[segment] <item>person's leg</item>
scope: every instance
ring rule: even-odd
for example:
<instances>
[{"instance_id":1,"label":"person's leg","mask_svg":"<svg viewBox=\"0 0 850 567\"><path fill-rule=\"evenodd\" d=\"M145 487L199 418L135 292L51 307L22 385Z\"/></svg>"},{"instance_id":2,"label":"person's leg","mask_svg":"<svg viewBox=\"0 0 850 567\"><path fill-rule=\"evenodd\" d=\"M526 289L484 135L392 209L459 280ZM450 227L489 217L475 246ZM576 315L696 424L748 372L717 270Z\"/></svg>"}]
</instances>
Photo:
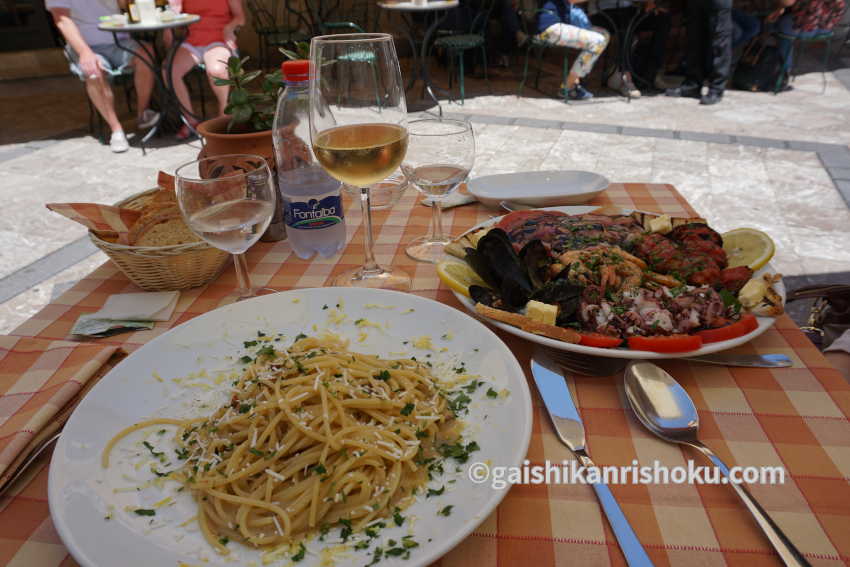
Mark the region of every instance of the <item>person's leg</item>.
<instances>
[{"instance_id":1,"label":"person's leg","mask_svg":"<svg viewBox=\"0 0 850 567\"><path fill-rule=\"evenodd\" d=\"M739 10L733 9L731 13L733 26L732 41L732 51L747 43L759 33L761 25L758 18L748 13Z\"/></svg>"},{"instance_id":2,"label":"person's leg","mask_svg":"<svg viewBox=\"0 0 850 567\"><path fill-rule=\"evenodd\" d=\"M707 17L706 3L711 0L687 0L687 35L686 84L702 86L705 78L706 50L706 43L708 39L706 35Z\"/></svg>"},{"instance_id":3,"label":"person's leg","mask_svg":"<svg viewBox=\"0 0 850 567\"><path fill-rule=\"evenodd\" d=\"M113 92L104 72L101 75L95 78L86 77L85 82L86 90L91 100L95 107L104 119L113 133L119 132L123 132L123 128L117 116L115 109Z\"/></svg>"},{"instance_id":4,"label":"person's leg","mask_svg":"<svg viewBox=\"0 0 850 567\"><path fill-rule=\"evenodd\" d=\"M567 80L566 88L571 89L585 76L591 71L596 61L607 45L609 37L608 32L600 28L588 30L567 24L559 23L551 26L543 32L542 37L545 41L557 46L573 48L582 50L572 67Z\"/></svg>"},{"instance_id":5,"label":"person's leg","mask_svg":"<svg viewBox=\"0 0 850 567\"><path fill-rule=\"evenodd\" d=\"M185 48L181 46L174 55L172 66L172 76L173 88L178 100L185 111L192 112L192 104L189 92L184 80L185 76L199 61L189 48ZM189 116L185 117L192 123L196 122Z\"/></svg>"},{"instance_id":6,"label":"person's leg","mask_svg":"<svg viewBox=\"0 0 850 567\"><path fill-rule=\"evenodd\" d=\"M227 79L228 75L227 66L227 61L231 54L230 50L224 46L216 46L206 51L203 56L205 66L210 85L216 97L218 104L218 112L219 116L223 116L226 107L229 90L228 85L220 86L215 84L215 79Z\"/></svg>"},{"instance_id":7,"label":"person's leg","mask_svg":"<svg viewBox=\"0 0 850 567\"><path fill-rule=\"evenodd\" d=\"M732 21L731 16L732 0L711 0L711 8L709 37L711 52L711 68L707 76L709 87L711 91L722 95L731 72L732 47Z\"/></svg>"},{"instance_id":8,"label":"person's leg","mask_svg":"<svg viewBox=\"0 0 850 567\"><path fill-rule=\"evenodd\" d=\"M136 51L137 55L133 58L131 63L134 70L134 83L137 99L137 117L141 118L145 111L149 109L154 83L154 75L152 70L144 63L140 61L138 54L145 55L145 50L150 52L153 47L149 45L139 47Z\"/></svg>"},{"instance_id":9,"label":"person's leg","mask_svg":"<svg viewBox=\"0 0 850 567\"><path fill-rule=\"evenodd\" d=\"M798 37L800 32L794 28L792 14L786 13L779 18L775 25L774 31L787 36ZM777 37L777 47L782 61L786 61L786 69L791 69L793 63L791 58L792 56L791 52L793 44L793 40L782 37Z\"/></svg>"}]
</instances>

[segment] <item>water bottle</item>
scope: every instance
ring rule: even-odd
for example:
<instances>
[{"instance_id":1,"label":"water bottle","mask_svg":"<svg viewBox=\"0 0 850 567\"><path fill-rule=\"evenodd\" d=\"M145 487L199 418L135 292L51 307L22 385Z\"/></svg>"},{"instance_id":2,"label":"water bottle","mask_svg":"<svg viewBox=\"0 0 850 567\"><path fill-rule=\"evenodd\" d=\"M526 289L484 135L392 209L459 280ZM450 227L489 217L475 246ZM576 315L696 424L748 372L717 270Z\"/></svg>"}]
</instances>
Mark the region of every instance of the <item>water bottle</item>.
<instances>
[{"instance_id":1,"label":"water bottle","mask_svg":"<svg viewBox=\"0 0 850 567\"><path fill-rule=\"evenodd\" d=\"M341 195L341 183L326 173L316 160L310 145L309 114L309 60L296 60L283 62L282 69L286 87L279 99L273 125L273 138L278 176L278 186L283 205L287 237L296 255L307 260L317 253L323 257L329 257L341 251L345 244L346 233Z\"/></svg>"}]
</instances>

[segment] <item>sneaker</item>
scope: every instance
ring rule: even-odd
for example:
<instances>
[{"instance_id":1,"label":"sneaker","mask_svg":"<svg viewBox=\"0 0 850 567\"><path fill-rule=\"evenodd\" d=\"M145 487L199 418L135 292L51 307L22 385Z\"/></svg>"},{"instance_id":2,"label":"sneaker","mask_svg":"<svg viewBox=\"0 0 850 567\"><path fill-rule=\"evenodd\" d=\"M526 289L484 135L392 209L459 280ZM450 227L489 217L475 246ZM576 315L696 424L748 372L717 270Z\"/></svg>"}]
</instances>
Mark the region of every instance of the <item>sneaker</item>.
<instances>
[{"instance_id":1,"label":"sneaker","mask_svg":"<svg viewBox=\"0 0 850 567\"><path fill-rule=\"evenodd\" d=\"M583 87L581 84L577 84L572 88L567 90L562 87L559 92L559 95L563 97L566 96L567 99L577 101L593 99L594 95Z\"/></svg>"},{"instance_id":2,"label":"sneaker","mask_svg":"<svg viewBox=\"0 0 850 567\"><path fill-rule=\"evenodd\" d=\"M686 97L701 99L701 88L698 84L686 81L681 86L667 90L665 95L672 97Z\"/></svg>"},{"instance_id":3,"label":"sneaker","mask_svg":"<svg viewBox=\"0 0 850 567\"><path fill-rule=\"evenodd\" d=\"M122 153L128 151L129 147L129 144L125 135L123 131L118 131L112 133L110 140L110 147L112 152L117 153Z\"/></svg>"},{"instance_id":4,"label":"sneaker","mask_svg":"<svg viewBox=\"0 0 850 567\"><path fill-rule=\"evenodd\" d=\"M157 112L150 109L145 109L144 111L138 119L138 129L146 129L152 127L159 119L160 115L161 114Z\"/></svg>"},{"instance_id":5,"label":"sneaker","mask_svg":"<svg viewBox=\"0 0 850 567\"><path fill-rule=\"evenodd\" d=\"M723 96L723 91L715 89L710 89L706 94L701 97L700 102L701 105L713 105L718 103L722 100Z\"/></svg>"},{"instance_id":6,"label":"sneaker","mask_svg":"<svg viewBox=\"0 0 850 567\"><path fill-rule=\"evenodd\" d=\"M632 98L641 98L641 92L635 85L630 74L624 77L624 84L625 96Z\"/></svg>"}]
</instances>

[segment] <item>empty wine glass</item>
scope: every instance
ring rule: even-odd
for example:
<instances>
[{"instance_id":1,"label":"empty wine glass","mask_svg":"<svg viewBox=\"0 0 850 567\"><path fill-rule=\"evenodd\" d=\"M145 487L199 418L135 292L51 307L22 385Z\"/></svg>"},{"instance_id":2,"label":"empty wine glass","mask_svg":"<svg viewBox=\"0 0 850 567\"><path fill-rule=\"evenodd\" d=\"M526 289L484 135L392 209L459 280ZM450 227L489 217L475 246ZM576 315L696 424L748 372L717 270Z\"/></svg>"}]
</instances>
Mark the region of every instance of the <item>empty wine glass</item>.
<instances>
[{"instance_id":1,"label":"empty wine glass","mask_svg":"<svg viewBox=\"0 0 850 567\"><path fill-rule=\"evenodd\" d=\"M177 199L182 214L189 228L201 238L214 247L233 254L238 286L239 301L257 295L251 283L244 254L264 233L273 215L275 200L272 172L262 156L234 154L201 159L180 166L175 173Z\"/></svg>"},{"instance_id":2,"label":"empty wine glass","mask_svg":"<svg viewBox=\"0 0 850 567\"><path fill-rule=\"evenodd\" d=\"M310 53L312 78L310 86L310 120L311 140L316 158L330 175L343 182L357 187L364 221L365 259L363 267L343 273L334 279L334 285L396 289L405 291L410 289L411 279L404 271L381 267L375 259L369 186L386 178L397 169L405 155L408 139L406 127L406 104L400 68L392 36L388 34L340 34L315 37L311 40Z\"/></svg>"},{"instance_id":3,"label":"empty wine glass","mask_svg":"<svg viewBox=\"0 0 850 567\"><path fill-rule=\"evenodd\" d=\"M429 118L408 122L409 145L406 157L402 165L402 170L414 186L432 200L432 220L430 234L413 240L406 248L406 254L414 260L435 263L444 257L444 248L452 239L444 233L442 225L442 200L466 179L474 163L475 145L472 127L467 121L441 118Z\"/></svg>"}]
</instances>

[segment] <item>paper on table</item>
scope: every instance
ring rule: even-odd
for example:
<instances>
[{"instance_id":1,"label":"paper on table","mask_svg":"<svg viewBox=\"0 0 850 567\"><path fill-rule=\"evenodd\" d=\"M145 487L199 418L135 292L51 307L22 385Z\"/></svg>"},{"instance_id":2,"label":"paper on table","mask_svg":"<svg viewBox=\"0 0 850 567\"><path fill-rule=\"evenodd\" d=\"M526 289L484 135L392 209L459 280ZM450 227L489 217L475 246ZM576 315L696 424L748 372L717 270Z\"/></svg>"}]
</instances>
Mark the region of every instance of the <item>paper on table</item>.
<instances>
[{"instance_id":1,"label":"paper on table","mask_svg":"<svg viewBox=\"0 0 850 567\"><path fill-rule=\"evenodd\" d=\"M472 203L478 201L475 197L469 194L458 192L448 194L450 195L442 200L442 209L447 209ZM422 200L422 204L426 206L432 206L432 201L427 198Z\"/></svg>"},{"instance_id":2,"label":"paper on table","mask_svg":"<svg viewBox=\"0 0 850 567\"><path fill-rule=\"evenodd\" d=\"M116 294L110 296L98 312L81 315L72 329L73 334L92 336L103 336L136 329L149 329L153 327L155 321L168 321L173 313L179 297L179 291L159 292Z\"/></svg>"}]
</instances>

